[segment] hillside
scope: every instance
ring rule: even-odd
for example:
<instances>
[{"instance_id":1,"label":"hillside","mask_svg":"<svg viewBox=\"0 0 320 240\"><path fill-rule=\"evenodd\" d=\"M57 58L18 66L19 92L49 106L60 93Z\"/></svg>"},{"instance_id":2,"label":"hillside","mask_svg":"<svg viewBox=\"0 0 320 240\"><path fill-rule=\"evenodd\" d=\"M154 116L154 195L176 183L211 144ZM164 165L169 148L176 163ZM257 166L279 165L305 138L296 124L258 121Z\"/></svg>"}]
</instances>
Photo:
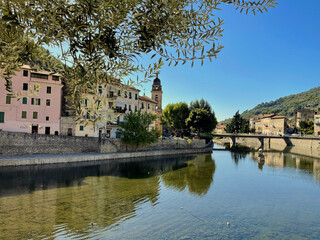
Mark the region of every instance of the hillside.
<instances>
[{"instance_id":1,"label":"hillside","mask_svg":"<svg viewBox=\"0 0 320 240\"><path fill-rule=\"evenodd\" d=\"M320 87L316 87L308 91L297 94L295 94L280 98L274 101L262 103L253 108L254 109L244 111L241 115L245 118L248 119L254 115L260 114L275 113L279 115L283 115L289 117L287 118L293 117L298 110L305 108L311 109L317 111L320 106Z\"/></svg>"}]
</instances>

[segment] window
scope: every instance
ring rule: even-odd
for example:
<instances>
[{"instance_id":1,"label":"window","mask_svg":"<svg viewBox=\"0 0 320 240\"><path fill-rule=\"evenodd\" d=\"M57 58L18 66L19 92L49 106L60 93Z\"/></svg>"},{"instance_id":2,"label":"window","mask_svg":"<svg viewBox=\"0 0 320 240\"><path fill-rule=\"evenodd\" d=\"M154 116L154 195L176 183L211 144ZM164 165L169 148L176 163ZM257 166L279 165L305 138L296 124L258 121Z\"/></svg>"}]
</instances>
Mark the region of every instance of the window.
<instances>
[{"instance_id":1,"label":"window","mask_svg":"<svg viewBox=\"0 0 320 240\"><path fill-rule=\"evenodd\" d=\"M48 75L35 73L31 73L31 78L45 79L48 80Z\"/></svg>"},{"instance_id":2,"label":"window","mask_svg":"<svg viewBox=\"0 0 320 240\"><path fill-rule=\"evenodd\" d=\"M51 100L50 99L46 99L46 106L50 106Z\"/></svg>"},{"instance_id":3,"label":"window","mask_svg":"<svg viewBox=\"0 0 320 240\"><path fill-rule=\"evenodd\" d=\"M28 83L23 83L23 90L26 91L28 90Z\"/></svg>"},{"instance_id":4,"label":"window","mask_svg":"<svg viewBox=\"0 0 320 240\"><path fill-rule=\"evenodd\" d=\"M127 91L124 92L124 97L127 98Z\"/></svg>"},{"instance_id":5,"label":"window","mask_svg":"<svg viewBox=\"0 0 320 240\"><path fill-rule=\"evenodd\" d=\"M33 119L38 119L38 112L33 112Z\"/></svg>"},{"instance_id":6,"label":"window","mask_svg":"<svg viewBox=\"0 0 320 240\"><path fill-rule=\"evenodd\" d=\"M27 77L28 75L28 71L27 70L23 70L23 76Z\"/></svg>"},{"instance_id":7,"label":"window","mask_svg":"<svg viewBox=\"0 0 320 240\"><path fill-rule=\"evenodd\" d=\"M132 99L132 94L133 93L129 92L129 99Z\"/></svg>"},{"instance_id":8,"label":"window","mask_svg":"<svg viewBox=\"0 0 320 240\"><path fill-rule=\"evenodd\" d=\"M118 96L121 96L121 90L118 90Z\"/></svg>"},{"instance_id":9,"label":"window","mask_svg":"<svg viewBox=\"0 0 320 240\"><path fill-rule=\"evenodd\" d=\"M84 126L80 125L80 131L84 131Z\"/></svg>"},{"instance_id":10,"label":"window","mask_svg":"<svg viewBox=\"0 0 320 240\"><path fill-rule=\"evenodd\" d=\"M51 87L47 87L47 94L51 94Z\"/></svg>"},{"instance_id":11,"label":"window","mask_svg":"<svg viewBox=\"0 0 320 240\"><path fill-rule=\"evenodd\" d=\"M22 104L27 104L27 97L23 97L22 102Z\"/></svg>"},{"instance_id":12,"label":"window","mask_svg":"<svg viewBox=\"0 0 320 240\"><path fill-rule=\"evenodd\" d=\"M12 96L11 95L7 95L6 98L6 104L11 104L11 98Z\"/></svg>"},{"instance_id":13,"label":"window","mask_svg":"<svg viewBox=\"0 0 320 240\"><path fill-rule=\"evenodd\" d=\"M135 106L135 112L137 112L137 106Z\"/></svg>"},{"instance_id":14,"label":"window","mask_svg":"<svg viewBox=\"0 0 320 240\"><path fill-rule=\"evenodd\" d=\"M55 81L59 81L59 76L52 76L52 80Z\"/></svg>"},{"instance_id":15,"label":"window","mask_svg":"<svg viewBox=\"0 0 320 240\"><path fill-rule=\"evenodd\" d=\"M144 109L144 103L141 103L141 109Z\"/></svg>"},{"instance_id":16,"label":"window","mask_svg":"<svg viewBox=\"0 0 320 240\"><path fill-rule=\"evenodd\" d=\"M39 98L31 98L31 105L40 105L41 101Z\"/></svg>"},{"instance_id":17,"label":"window","mask_svg":"<svg viewBox=\"0 0 320 240\"><path fill-rule=\"evenodd\" d=\"M125 104L124 110L126 111L127 109L127 105Z\"/></svg>"},{"instance_id":18,"label":"window","mask_svg":"<svg viewBox=\"0 0 320 240\"><path fill-rule=\"evenodd\" d=\"M158 101L158 95L155 95L155 101Z\"/></svg>"},{"instance_id":19,"label":"window","mask_svg":"<svg viewBox=\"0 0 320 240\"><path fill-rule=\"evenodd\" d=\"M129 105L129 111L131 111L131 105Z\"/></svg>"},{"instance_id":20,"label":"window","mask_svg":"<svg viewBox=\"0 0 320 240\"><path fill-rule=\"evenodd\" d=\"M21 118L25 119L26 117L27 119L27 111L22 111Z\"/></svg>"},{"instance_id":21,"label":"window","mask_svg":"<svg viewBox=\"0 0 320 240\"><path fill-rule=\"evenodd\" d=\"M148 109L150 109L150 104L148 102Z\"/></svg>"},{"instance_id":22,"label":"window","mask_svg":"<svg viewBox=\"0 0 320 240\"><path fill-rule=\"evenodd\" d=\"M138 94L136 92L135 96L135 100L138 100Z\"/></svg>"},{"instance_id":23,"label":"window","mask_svg":"<svg viewBox=\"0 0 320 240\"><path fill-rule=\"evenodd\" d=\"M99 86L98 92L101 94L102 94L102 86Z\"/></svg>"},{"instance_id":24,"label":"window","mask_svg":"<svg viewBox=\"0 0 320 240\"><path fill-rule=\"evenodd\" d=\"M40 85L38 84L34 84L34 90L35 92L39 92L40 89Z\"/></svg>"},{"instance_id":25,"label":"window","mask_svg":"<svg viewBox=\"0 0 320 240\"><path fill-rule=\"evenodd\" d=\"M84 100L81 100L82 107L87 107L87 99L82 99Z\"/></svg>"},{"instance_id":26,"label":"window","mask_svg":"<svg viewBox=\"0 0 320 240\"><path fill-rule=\"evenodd\" d=\"M49 116L46 116L46 121L49 121Z\"/></svg>"},{"instance_id":27,"label":"window","mask_svg":"<svg viewBox=\"0 0 320 240\"><path fill-rule=\"evenodd\" d=\"M5 113L4 112L0 112L0 123L4 123L4 115Z\"/></svg>"}]
</instances>

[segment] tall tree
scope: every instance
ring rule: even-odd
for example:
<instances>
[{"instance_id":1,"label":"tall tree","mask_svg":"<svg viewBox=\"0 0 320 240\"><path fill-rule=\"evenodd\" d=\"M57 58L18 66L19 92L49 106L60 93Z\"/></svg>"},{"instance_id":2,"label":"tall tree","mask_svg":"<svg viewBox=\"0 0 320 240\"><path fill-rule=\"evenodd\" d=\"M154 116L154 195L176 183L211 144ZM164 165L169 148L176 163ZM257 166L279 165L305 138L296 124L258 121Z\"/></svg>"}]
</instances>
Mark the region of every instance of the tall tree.
<instances>
[{"instance_id":1,"label":"tall tree","mask_svg":"<svg viewBox=\"0 0 320 240\"><path fill-rule=\"evenodd\" d=\"M162 121L169 129L174 131L175 135L179 137L183 137L184 133L186 133L188 129L186 125L186 120L188 117L190 112L189 108L187 104L183 102L179 102L181 103L172 104L168 104L164 110L163 109L162 117Z\"/></svg>"},{"instance_id":2,"label":"tall tree","mask_svg":"<svg viewBox=\"0 0 320 240\"><path fill-rule=\"evenodd\" d=\"M225 129L227 133L249 133L249 121L245 119L243 119L239 113L239 111L237 111L233 117L230 123L226 125L226 127Z\"/></svg>"},{"instance_id":3,"label":"tall tree","mask_svg":"<svg viewBox=\"0 0 320 240\"><path fill-rule=\"evenodd\" d=\"M63 77L72 82L72 91L71 95L74 103L79 102L83 88L92 89L92 95L99 85L108 84L114 79L121 79L132 76L138 72L145 72L144 79L138 79L137 84L151 79L159 72L164 60L170 65L184 64L189 60L192 66L197 59L202 65L205 58L214 59L223 47L217 42L223 31L223 20L217 16L217 11L221 9L221 4L227 4L232 5L241 12L262 12L275 5L277 0L244 1L234 0L208 0L204 1L190 0L168 1L138 0L117 1L95 0L90 1L82 0L65 1L57 0L33 0L29 1L13 0L2 0L0 4L0 60L1 76L5 78L7 91L12 92L12 86L11 77L20 66L27 63L47 60L47 56L38 51L40 46L49 46L60 50L59 59L70 68L65 69ZM140 57L144 54L156 59L148 65L141 65ZM128 84L133 84L133 80L129 80Z\"/></svg>"},{"instance_id":4,"label":"tall tree","mask_svg":"<svg viewBox=\"0 0 320 240\"><path fill-rule=\"evenodd\" d=\"M191 128L192 131L196 132L199 137L201 133L211 133L212 131L215 127L217 123L216 119L213 114L206 109L202 108L196 108L190 112L189 116L186 120L186 122L187 126Z\"/></svg>"},{"instance_id":5,"label":"tall tree","mask_svg":"<svg viewBox=\"0 0 320 240\"><path fill-rule=\"evenodd\" d=\"M140 145L144 145L152 143L156 141L157 132L153 129L149 130L150 124L156 119L156 115L151 113L141 113L141 111L136 112L131 112L125 115L124 121L119 123L120 128L118 131L122 138L121 138L124 143L134 145L137 147Z\"/></svg>"}]
</instances>

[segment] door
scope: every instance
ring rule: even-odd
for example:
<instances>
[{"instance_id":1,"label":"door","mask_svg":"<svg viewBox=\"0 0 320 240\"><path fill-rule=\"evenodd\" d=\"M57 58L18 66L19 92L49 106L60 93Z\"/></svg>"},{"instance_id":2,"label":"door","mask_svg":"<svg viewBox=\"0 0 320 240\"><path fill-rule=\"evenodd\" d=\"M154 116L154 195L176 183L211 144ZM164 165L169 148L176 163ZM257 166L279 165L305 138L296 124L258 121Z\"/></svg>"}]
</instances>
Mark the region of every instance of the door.
<instances>
[{"instance_id":1,"label":"door","mask_svg":"<svg viewBox=\"0 0 320 240\"><path fill-rule=\"evenodd\" d=\"M50 135L50 127L45 127L45 133L46 135Z\"/></svg>"},{"instance_id":2,"label":"door","mask_svg":"<svg viewBox=\"0 0 320 240\"><path fill-rule=\"evenodd\" d=\"M72 136L72 128L68 128L67 136L68 134L68 136Z\"/></svg>"},{"instance_id":3,"label":"door","mask_svg":"<svg viewBox=\"0 0 320 240\"><path fill-rule=\"evenodd\" d=\"M38 125L32 125L32 134L38 134Z\"/></svg>"}]
</instances>

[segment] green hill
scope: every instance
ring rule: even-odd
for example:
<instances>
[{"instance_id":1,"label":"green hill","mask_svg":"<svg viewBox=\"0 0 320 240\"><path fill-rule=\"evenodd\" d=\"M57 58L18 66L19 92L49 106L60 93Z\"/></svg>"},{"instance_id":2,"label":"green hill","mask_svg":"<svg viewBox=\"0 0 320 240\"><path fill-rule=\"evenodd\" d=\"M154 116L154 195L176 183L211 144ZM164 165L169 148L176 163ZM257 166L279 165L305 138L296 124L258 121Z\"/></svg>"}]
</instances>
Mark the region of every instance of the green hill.
<instances>
[{"instance_id":1,"label":"green hill","mask_svg":"<svg viewBox=\"0 0 320 240\"><path fill-rule=\"evenodd\" d=\"M320 87L316 87L308 91L297 94L295 94L280 98L274 101L262 103L253 108L254 109L244 111L241 115L245 118L248 119L254 115L260 114L275 113L279 115L283 115L289 118L294 116L297 111L304 108L311 109L317 111L320 106Z\"/></svg>"}]
</instances>

